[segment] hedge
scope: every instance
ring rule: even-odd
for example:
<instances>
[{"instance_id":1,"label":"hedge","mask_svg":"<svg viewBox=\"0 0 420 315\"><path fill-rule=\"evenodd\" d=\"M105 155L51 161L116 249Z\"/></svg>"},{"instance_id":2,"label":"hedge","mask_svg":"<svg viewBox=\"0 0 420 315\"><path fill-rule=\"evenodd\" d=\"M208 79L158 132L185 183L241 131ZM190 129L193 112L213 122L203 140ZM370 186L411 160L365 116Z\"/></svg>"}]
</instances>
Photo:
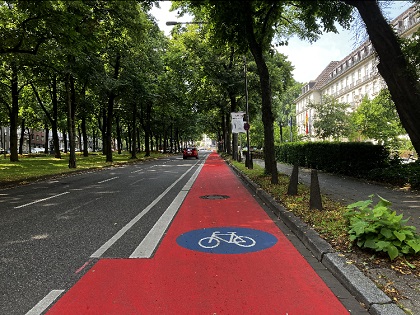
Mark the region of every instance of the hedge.
<instances>
[{"instance_id":1,"label":"hedge","mask_svg":"<svg viewBox=\"0 0 420 315\"><path fill-rule=\"evenodd\" d=\"M299 166L321 170L332 173L336 173L358 177L364 177L366 173L374 169L385 167L388 165L389 157L389 152L384 146L361 142L297 142L293 143L286 143L282 144L276 148L276 161L291 164L298 163Z\"/></svg>"}]
</instances>

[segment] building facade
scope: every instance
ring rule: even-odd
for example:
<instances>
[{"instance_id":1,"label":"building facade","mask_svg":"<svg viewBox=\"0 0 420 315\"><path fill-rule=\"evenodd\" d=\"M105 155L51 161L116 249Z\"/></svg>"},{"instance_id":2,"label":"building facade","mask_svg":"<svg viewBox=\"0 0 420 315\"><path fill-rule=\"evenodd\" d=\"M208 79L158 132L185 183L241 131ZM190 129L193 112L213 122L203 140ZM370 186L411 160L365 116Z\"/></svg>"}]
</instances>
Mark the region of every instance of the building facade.
<instances>
[{"instance_id":1,"label":"building facade","mask_svg":"<svg viewBox=\"0 0 420 315\"><path fill-rule=\"evenodd\" d=\"M298 130L298 135L305 136L312 138L314 134L313 125L313 118L315 114L312 109L307 106L310 104L321 103L326 95L333 96L339 103L347 103L351 105L351 110L355 110L365 96L372 100L387 85L378 72L377 67L378 61L373 47L370 41L368 40L340 61L331 61L329 65L325 68L317 78L303 86L300 96L295 100L296 110L296 123ZM412 36L420 25L420 16L414 5L407 10L391 22L392 25L399 36L408 38Z\"/></svg>"}]
</instances>

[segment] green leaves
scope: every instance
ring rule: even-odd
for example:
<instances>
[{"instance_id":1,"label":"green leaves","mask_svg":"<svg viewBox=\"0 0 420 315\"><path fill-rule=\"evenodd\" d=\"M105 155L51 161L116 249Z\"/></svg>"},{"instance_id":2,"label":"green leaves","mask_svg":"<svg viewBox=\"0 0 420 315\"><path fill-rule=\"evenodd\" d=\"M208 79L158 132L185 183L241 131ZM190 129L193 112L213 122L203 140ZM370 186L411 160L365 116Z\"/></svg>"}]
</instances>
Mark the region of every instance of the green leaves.
<instances>
[{"instance_id":1,"label":"green leaves","mask_svg":"<svg viewBox=\"0 0 420 315\"><path fill-rule=\"evenodd\" d=\"M410 255L417 254L420 250L420 237L415 233L416 228L412 226L406 226L407 219L403 219L403 215L396 215L396 211L393 211L388 207L392 204L379 196L379 201L373 208L371 205L373 201L371 195L369 200L359 201L348 206L345 215L349 221L349 230L350 240L356 242L358 247L372 249L379 252L386 252L391 260L401 255Z\"/></svg>"}]
</instances>

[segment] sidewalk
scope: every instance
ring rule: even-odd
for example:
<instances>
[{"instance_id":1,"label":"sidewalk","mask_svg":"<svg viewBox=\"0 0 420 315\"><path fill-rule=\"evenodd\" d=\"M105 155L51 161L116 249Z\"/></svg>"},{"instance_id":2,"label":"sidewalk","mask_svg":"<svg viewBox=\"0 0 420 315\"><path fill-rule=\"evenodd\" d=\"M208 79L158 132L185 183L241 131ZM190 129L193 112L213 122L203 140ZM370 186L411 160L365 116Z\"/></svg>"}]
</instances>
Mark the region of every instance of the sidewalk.
<instances>
[{"instance_id":1,"label":"sidewalk","mask_svg":"<svg viewBox=\"0 0 420 315\"><path fill-rule=\"evenodd\" d=\"M378 184L375 184L353 178L321 172L319 170L318 177L321 193L329 197L334 200L344 203L346 205L359 201L369 199L369 195L375 194L374 201L378 201L376 194L392 203L391 208L399 214L402 213L405 218L410 218L407 224L415 226L419 234L420 232L420 192L415 192L405 191L402 189L393 188ZM311 175L310 176L311 169L299 168L299 182L303 183L309 186ZM278 171L289 176L291 175L293 166L281 163L277 163ZM254 160L254 163L264 168L264 160Z\"/></svg>"},{"instance_id":2,"label":"sidewalk","mask_svg":"<svg viewBox=\"0 0 420 315\"><path fill-rule=\"evenodd\" d=\"M370 194L379 195L392 203L391 208L398 213L402 213L405 218L411 217L407 224L415 226L420 234L420 192L411 192L378 184L370 183L352 178L320 172L318 172L318 176L321 193L330 197L331 199L339 201L347 205L357 201L368 199ZM407 314L420 314L420 282L419 278L412 274L402 274L393 270L380 267L370 269L366 267L363 271L364 275L373 280L381 286L391 288L395 288L403 298L397 301L407 310ZM310 169L299 168L299 182L309 186L310 184ZM318 246L313 246L313 241L309 240L307 245L321 259L324 254L329 252L328 246L323 249ZM285 164L278 163L277 167L279 172L290 176L292 171L293 166ZM300 232L304 228L298 219L298 223L292 222L290 224L295 227L295 233L311 238L306 232ZM336 270L336 276L345 282L350 281L349 285L353 287L351 274L349 279L347 275L340 270ZM268 195L263 197L265 202L275 208L278 207L272 199ZM254 160L254 164L264 167L264 161L260 160ZM357 285L353 288L356 292L363 290L363 286ZM288 214L283 215L284 220L288 221ZM412 271L418 273L418 271L414 270ZM377 196L374 200L378 200Z\"/></svg>"},{"instance_id":3,"label":"sidewalk","mask_svg":"<svg viewBox=\"0 0 420 315\"><path fill-rule=\"evenodd\" d=\"M262 207L224 161L216 154L210 154L192 186L187 184L181 191L187 195L154 254L148 258L101 259L49 310L48 314L237 314L283 314L315 315L368 314L358 302L311 254L284 225ZM377 294L387 306L394 306L383 294ZM383 304L373 306L369 304L372 309L379 309ZM330 255L332 265L335 256Z\"/></svg>"}]
</instances>

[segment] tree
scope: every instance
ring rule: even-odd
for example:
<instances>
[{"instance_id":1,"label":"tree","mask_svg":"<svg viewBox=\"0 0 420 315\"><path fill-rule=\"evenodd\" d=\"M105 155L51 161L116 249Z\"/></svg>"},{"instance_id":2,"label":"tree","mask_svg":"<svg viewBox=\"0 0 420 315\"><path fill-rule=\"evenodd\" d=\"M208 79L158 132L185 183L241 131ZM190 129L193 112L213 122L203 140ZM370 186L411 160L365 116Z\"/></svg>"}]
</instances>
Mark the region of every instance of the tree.
<instances>
[{"instance_id":1,"label":"tree","mask_svg":"<svg viewBox=\"0 0 420 315\"><path fill-rule=\"evenodd\" d=\"M385 89L380 92L378 96L371 100L365 97L360 105L352 115L353 126L365 137L369 139L373 139L386 146L394 147L395 148L398 143L398 136L404 134L405 130L403 129L394 104L391 98L389 90Z\"/></svg>"},{"instance_id":2,"label":"tree","mask_svg":"<svg viewBox=\"0 0 420 315\"><path fill-rule=\"evenodd\" d=\"M214 36L220 44L230 43L235 45L244 52L249 49L256 63L260 81L262 104L261 108L264 133L265 168L267 173L271 175L271 183L278 183L277 169L274 146L274 117L272 107L272 101L271 80L264 53L268 52L273 40L276 36L279 41L284 42L284 36L293 33L298 33L300 37L314 41L321 32L321 27L326 31L337 31L334 24L336 20L342 25L348 27L351 9L339 1L279 1L275 0L269 1L222 1L204 0L202 1L183 1L184 7L192 8L192 12L201 17L206 17L205 21L209 21Z\"/></svg>"},{"instance_id":3,"label":"tree","mask_svg":"<svg viewBox=\"0 0 420 315\"><path fill-rule=\"evenodd\" d=\"M401 41L384 17L381 12L377 1L364 1L342 0L347 4L356 8L364 22L367 32L372 43L379 58L378 71L386 82L400 118L403 126L407 132L417 153L420 154L420 84L417 71L419 64L411 64L407 56L403 53Z\"/></svg>"},{"instance_id":4,"label":"tree","mask_svg":"<svg viewBox=\"0 0 420 315\"><path fill-rule=\"evenodd\" d=\"M286 91L280 95L278 99L277 116L277 120L279 124L280 128L280 142L284 141L283 131L283 127L287 126L286 132L290 132L290 142L294 138L295 140L297 136L296 133L296 121L294 113L296 112L294 100L300 95L303 84L292 80L292 85L286 89Z\"/></svg>"},{"instance_id":5,"label":"tree","mask_svg":"<svg viewBox=\"0 0 420 315\"><path fill-rule=\"evenodd\" d=\"M350 132L350 116L349 112L350 104L337 102L339 101L331 96L325 94L321 103L310 103L307 107L314 110L313 124L315 135L323 140L330 138L337 140L342 137L348 136Z\"/></svg>"}]
</instances>

